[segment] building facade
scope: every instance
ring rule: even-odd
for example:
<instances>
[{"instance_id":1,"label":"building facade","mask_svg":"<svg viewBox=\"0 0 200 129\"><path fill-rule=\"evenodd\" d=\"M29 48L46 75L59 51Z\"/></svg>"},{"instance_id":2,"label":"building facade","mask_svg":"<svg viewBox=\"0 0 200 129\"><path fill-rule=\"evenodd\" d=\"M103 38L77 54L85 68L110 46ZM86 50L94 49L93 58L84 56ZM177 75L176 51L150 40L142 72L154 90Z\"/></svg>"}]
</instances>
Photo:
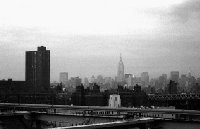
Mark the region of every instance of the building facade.
<instances>
[{"instance_id":1,"label":"building facade","mask_svg":"<svg viewBox=\"0 0 200 129\"><path fill-rule=\"evenodd\" d=\"M66 86L67 85L68 77L68 72L61 72L60 75L60 83L62 83L62 85Z\"/></svg>"},{"instance_id":2,"label":"building facade","mask_svg":"<svg viewBox=\"0 0 200 129\"><path fill-rule=\"evenodd\" d=\"M37 51L26 51L26 55L25 76L26 83L29 88L29 91L33 93L45 93L49 91L50 87L50 50L46 50L46 47L42 46L40 47L38 47Z\"/></svg>"},{"instance_id":3,"label":"building facade","mask_svg":"<svg viewBox=\"0 0 200 129\"><path fill-rule=\"evenodd\" d=\"M25 81L14 81L11 79L7 79L9 80L0 80L0 95L13 94L17 94L26 93L27 91L25 83Z\"/></svg>"},{"instance_id":4,"label":"building facade","mask_svg":"<svg viewBox=\"0 0 200 129\"><path fill-rule=\"evenodd\" d=\"M169 79L171 80L177 83L178 83L179 79L179 71L172 71L170 74L171 78Z\"/></svg>"},{"instance_id":5,"label":"building facade","mask_svg":"<svg viewBox=\"0 0 200 129\"><path fill-rule=\"evenodd\" d=\"M149 77L148 72L142 72L141 75L141 80L142 86L148 86L149 84Z\"/></svg>"},{"instance_id":6,"label":"building facade","mask_svg":"<svg viewBox=\"0 0 200 129\"><path fill-rule=\"evenodd\" d=\"M109 99L109 103L108 106L112 108L116 108L121 107L121 102L120 95L115 94L111 94L113 95L110 95Z\"/></svg>"}]
</instances>

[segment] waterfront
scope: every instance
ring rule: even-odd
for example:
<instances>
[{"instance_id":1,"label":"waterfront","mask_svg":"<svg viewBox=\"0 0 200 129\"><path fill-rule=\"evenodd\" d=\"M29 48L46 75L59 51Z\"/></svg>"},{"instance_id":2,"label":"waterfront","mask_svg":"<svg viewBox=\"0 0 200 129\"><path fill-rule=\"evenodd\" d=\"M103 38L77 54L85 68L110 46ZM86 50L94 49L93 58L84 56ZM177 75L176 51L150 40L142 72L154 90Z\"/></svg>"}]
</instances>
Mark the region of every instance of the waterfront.
<instances>
[{"instance_id":1,"label":"waterfront","mask_svg":"<svg viewBox=\"0 0 200 129\"><path fill-rule=\"evenodd\" d=\"M199 129L200 127L200 123L198 122L194 122L184 121L186 122L180 121L157 121L159 122L155 122L152 126L151 124L151 128L149 127L148 129ZM105 123L91 124L87 126L87 124L83 124L71 125L67 125L67 123L61 122L60 122L57 127L55 123L48 123L43 121L43 122L40 123L41 125L40 129L52 129L57 128L55 129L60 129L62 128L58 128L61 127L64 129L66 128L64 127L73 128L77 127L81 128L86 129L89 127L94 129L97 128L98 125L101 125L102 129L104 127L105 129L105 124L107 127L110 123L111 124L113 125L109 126L110 129L114 129L118 128L114 126L116 126L115 123L121 123L126 121L121 121L109 123L107 122ZM31 129L29 128L23 124L22 124L20 120L14 119L9 118L9 120L1 120L0 127L0 129ZM124 124L124 128L129 129L129 128L140 129L139 127L135 127L134 125L130 126L125 125ZM38 129L40 128L35 125L32 125L32 129ZM25 124L27 125L31 123L27 121ZM123 126L120 126L120 128L123 127ZM54 118L52 117L52 119L56 119ZM57 120L57 117L56 118Z\"/></svg>"},{"instance_id":2,"label":"waterfront","mask_svg":"<svg viewBox=\"0 0 200 129\"><path fill-rule=\"evenodd\" d=\"M1 111L0 116L0 127L3 129L14 129L12 128L21 129L40 129L57 128L61 127L66 128L85 128L89 127L94 129L99 128L124 128L126 129L139 127L137 128L141 129L145 128L152 129L172 129L170 128L177 129L198 129L200 126L200 111L190 110L181 110L171 108L165 109L161 108L153 109L130 108L122 107L117 108L94 106L81 106L59 105L35 104L20 104L4 103L0 103L0 107Z\"/></svg>"}]
</instances>

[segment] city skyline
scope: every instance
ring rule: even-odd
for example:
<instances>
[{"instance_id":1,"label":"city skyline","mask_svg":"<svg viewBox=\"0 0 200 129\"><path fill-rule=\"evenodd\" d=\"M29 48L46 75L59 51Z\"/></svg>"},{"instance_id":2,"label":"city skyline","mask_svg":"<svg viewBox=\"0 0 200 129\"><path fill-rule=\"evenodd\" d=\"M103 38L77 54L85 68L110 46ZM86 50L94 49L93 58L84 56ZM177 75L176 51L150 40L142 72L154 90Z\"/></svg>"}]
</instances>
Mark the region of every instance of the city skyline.
<instances>
[{"instance_id":1,"label":"city skyline","mask_svg":"<svg viewBox=\"0 0 200 129\"><path fill-rule=\"evenodd\" d=\"M0 128L12 129L15 128L19 129L74 128L136 128L140 129L147 128L200 128L200 53L200 0L15 0L0 0L0 111Z\"/></svg>"},{"instance_id":2,"label":"city skyline","mask_svg":"<svg viewBox=\"0 0 200 129\"><path fill-rule=\"evenodd\" d=\"M117 82L118 81L121 82L123 81L123 79L120 81L118 80L119 78L119 76L124 76L126 74L131 74L129 73L124 73L124 65L122 61L122 56L120 52L120 59L118 63L116 71L117 71L117 74L113 76L106 76L103 74L97 74L93 73L91 76L87 76L81 77L82 79L87 78L93 77L95 80L97 76L97 79L99 75L103 77L111 77L113 79L117 78ZM61 74L65 73L66 74L67 72L67 79L68 77L68 72L66 71L60 71L58 74L60 75L58 79L58 80L51 80L49 81L53 82L55 81L60 82L59 79L60 79L61 75ZM138 75L131 73L133 76L134 77L142 77L142 74L149 74L149 72L148 71L144 72L144 71L140 73L138 73ZM164 74L168 75L167 76L167 79L171 79L171 75L172 76L171 74L174 72L178 72L179 74L179 71L168 71L170 72L166 74L166 73L162 73L162 76ZM190 70L188 73L180 73L179 77L181 77L181 75L191 76L191 74L196 77L193 73L192 74ZM157 79L161 76L161 74L155 77L150 77L148 78L153 79L157 78ZM69 78L80 77L79 75L74 75L76 76L69 76ZM119 75L120 70L121 71L123 72L122 75ZM1 78L4 79L10 79L10 78ZM33 52L33 53L36 51L30 51L28 52ZM27 59L27 55L25 58ZM119 67L123 67L122 69ZM24 52L26 53L29 51ZM38 48L40 48L39 45ZM40 46L43 47L45 46ZM12 79L14 78L11 78L11 80Z\"/></svg>"},{"instance_id":3,"label":"city skyline","mask_svg":"<svg viewBox=\"0 0 200 129\"><path fill-rule=\"evenodd\" d=\"M59 72L68 72L70 77L80 76L81 78L95 76L99 75L115 77L120 53L122 53L124 65L124 73L130 73L138 76L143 72L148 72L151 79L157 77L165 73L169 76L171 71L179 71L180 75L191 72L194 77L199 77L200 69L200 54L199 56L200 40L199 35L200 31L199 20L199 14L200 10L198 6L200 1L196 0L168 0L160 2L159 0L141 1L136 0L126 1L119 0L103 1L94 2L90 0L72 2L72 1L40 1L28 1L23 0L19 2L8 1L0 2L0 33L0 58L1 62L0 69L0 79L14 78L12 80L25 80L25 52L39 46L46 46L51 52L51 81L59 81Z\"/></svg>"}]
</instances>

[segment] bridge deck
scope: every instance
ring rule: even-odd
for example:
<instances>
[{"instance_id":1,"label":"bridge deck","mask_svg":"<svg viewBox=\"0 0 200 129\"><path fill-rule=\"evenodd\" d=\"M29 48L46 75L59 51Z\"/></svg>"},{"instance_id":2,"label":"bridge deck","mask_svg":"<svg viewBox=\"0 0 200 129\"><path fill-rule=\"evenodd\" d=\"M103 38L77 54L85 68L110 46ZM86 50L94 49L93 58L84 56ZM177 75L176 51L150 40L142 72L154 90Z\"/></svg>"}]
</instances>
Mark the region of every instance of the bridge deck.
<instances>
[{"instance_id":1,"label":"bridge deck","mask_svg":"<svg viewBox=\"0 0 200 129\"><path fill-rule=\"evenodd\" d=\"M156 120L161 120L159 119L148 118L144 118L142 119L135 120L129 121L119 121L106 123L102 123L87 125L71 126L67 127L63 127L51 128L52 129L95 129L106 128L121 127L133 125L144 124L148 123L153 122Z\"/></svg>"},{"instance_id":2,"label":"bridge deck","mask_svg":"<svg viewBox=\"0 0 200 129\"><path fill-rule=\"evenodd\" d=\"M26 104L10 103L0 103L0 108L15 108L20 107L25 108L29 108L46 109L51 109L60 108L68 110L100 110L107 110L111 111L128 112L126 111L135 112L155 112L166 113L181 114L198 115L200 115L200 111L196 110L190 110L174 109L143 109L131 108L127 108L123 107L117 108L104 107L96 106L78 106L62 105L56 105L40 104Z\"/></svg>"},{"instance_id":3,"label":"bridge deck","mask_svg":"<svg viewBox=\"0 0 200 129\"><path fill-rule=\"evenodd\" d=\"M0 112L0 117L11 116L21 116L25 115L30 114L30 112L24 111L16 111L14 112Z\"/></svg>"}]
</instances>

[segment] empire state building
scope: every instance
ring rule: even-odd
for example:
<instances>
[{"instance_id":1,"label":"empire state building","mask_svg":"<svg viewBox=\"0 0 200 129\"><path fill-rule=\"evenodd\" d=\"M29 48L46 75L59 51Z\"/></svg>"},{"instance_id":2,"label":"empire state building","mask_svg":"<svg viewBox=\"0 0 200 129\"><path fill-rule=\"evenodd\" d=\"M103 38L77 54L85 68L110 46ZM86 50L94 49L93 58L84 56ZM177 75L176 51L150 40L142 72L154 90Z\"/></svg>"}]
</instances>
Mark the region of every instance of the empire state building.
<instances>
[{"instance_id":1,"label":"empire state building","mask_svg":"<svg viewBox=\"0 0 200 129\"><path fill-rule=\"evenodd\" d=\"M124 80L124 63L123 65L121 54L120 55L120 60L118 64L117 78L117 82L123 82Z\"/></svg>"}]
</instances>

